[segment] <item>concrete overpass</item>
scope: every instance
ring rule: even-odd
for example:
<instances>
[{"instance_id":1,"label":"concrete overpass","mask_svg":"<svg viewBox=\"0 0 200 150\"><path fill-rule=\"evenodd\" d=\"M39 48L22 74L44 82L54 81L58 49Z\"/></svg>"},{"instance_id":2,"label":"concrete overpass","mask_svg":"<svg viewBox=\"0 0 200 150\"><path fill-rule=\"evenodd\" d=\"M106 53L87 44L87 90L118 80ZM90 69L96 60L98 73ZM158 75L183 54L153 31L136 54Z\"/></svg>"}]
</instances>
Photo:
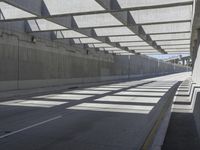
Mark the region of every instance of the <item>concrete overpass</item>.
<instances>
[{"instance_id":1,"label":"concrete overpass","mask_svg":"<svg viewBox=\"0 0 200 150\"><path fill-rule=\"evenodd\" d=\"M0 0L0 150L7 150L57 150L61 149L74 150L133 150L144 149L183 150L189 149L200 150L199 137L200 133L199 122L199 114L200 56L199 48L200 40L200 14L200 0L143 0L137 1L131 0ZM192 58L192 64L188 66L167 62L161 59L153 58L156 54L157 57L175 55L173 56L187 55Z\"/></svg>"},{"instance_id":2,"label":"concrete overpass","mask_svg":"<svg viewBox=\"0 0 200 150\"><path fill-rule=\"evenodd\" d=\"M187 56L183 57L180 55L181 56L171 57L170 57L166 59L164 59L165 62L169 62L173 63L180 64L187 66L192 66L192 63L191 56Z\"/></svg>"}]
</instances>

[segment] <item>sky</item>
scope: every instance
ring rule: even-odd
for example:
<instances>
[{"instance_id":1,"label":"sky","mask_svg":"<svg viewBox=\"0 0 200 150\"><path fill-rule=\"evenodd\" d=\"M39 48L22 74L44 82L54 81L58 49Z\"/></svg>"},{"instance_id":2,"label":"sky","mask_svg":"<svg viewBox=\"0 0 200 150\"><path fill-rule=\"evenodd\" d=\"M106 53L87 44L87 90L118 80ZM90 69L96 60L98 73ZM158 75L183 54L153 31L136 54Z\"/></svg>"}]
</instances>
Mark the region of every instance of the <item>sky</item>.
<instances>
[{"instance_id":1,"label":"sky","mask_svg":"<svg viewBox=\"0 0 200 150\"><path fill-rule=\"evenodd\" d=\"M180 55L182 55L182 57L185 57L190 55L191 54L160 54L156 55L149 55L147 56L159 59L166 59L171 58L180 57Z\"/></svg>"}]
</instances>

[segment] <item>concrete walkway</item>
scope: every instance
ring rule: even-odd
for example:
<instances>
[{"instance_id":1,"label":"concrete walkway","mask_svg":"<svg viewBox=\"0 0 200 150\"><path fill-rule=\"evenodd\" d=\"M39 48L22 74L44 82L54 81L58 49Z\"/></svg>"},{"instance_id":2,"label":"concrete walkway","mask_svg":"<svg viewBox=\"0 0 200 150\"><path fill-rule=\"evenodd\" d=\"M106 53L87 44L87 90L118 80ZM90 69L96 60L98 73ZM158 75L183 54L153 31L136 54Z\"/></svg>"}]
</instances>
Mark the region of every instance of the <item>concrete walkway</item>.
<instances>
[{"instance_id":1,"label":"concrete walkway","mask_svg":"<svg viewBox=\"0 0 200 150\"><path fill-rule=\"evenodd\" d=\"M141 148L144 144L151 130L165 105L167 101L166 97L169 91L178 81L188 77L188 72L155 78L147 79L136 81L131 81L113 84L104 85L68 91L62 91L45 95L36 96L10 100L0 103L0 150L59 150L63 149L72 150L136 150Z\"/></svg>"}]
</instances>

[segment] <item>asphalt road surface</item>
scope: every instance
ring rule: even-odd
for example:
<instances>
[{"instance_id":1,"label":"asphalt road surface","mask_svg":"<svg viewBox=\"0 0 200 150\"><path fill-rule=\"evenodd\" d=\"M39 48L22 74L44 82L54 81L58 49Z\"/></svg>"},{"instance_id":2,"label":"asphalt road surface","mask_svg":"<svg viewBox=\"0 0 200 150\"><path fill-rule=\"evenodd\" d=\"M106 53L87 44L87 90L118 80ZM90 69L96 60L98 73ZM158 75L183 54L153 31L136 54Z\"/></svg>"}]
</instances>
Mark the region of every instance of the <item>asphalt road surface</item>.
<instances>
[{"instance_id":1,"label":"asphalt road surface","mask_svg":"<svg viewBox=\"0 0 200 150\"><path fill-rule=\"evenodd\" d=\"M179 81L186 79L189 75L189 73L181 73L161 77L117 83L103 85L81 89L68 90L49 94L10 100L0 102L0 150L130 150L139 149L144 143L145 139L159 114L160 110L164 107L165 101L163 98L169 89Z\"/></svg>"}]
</instances>

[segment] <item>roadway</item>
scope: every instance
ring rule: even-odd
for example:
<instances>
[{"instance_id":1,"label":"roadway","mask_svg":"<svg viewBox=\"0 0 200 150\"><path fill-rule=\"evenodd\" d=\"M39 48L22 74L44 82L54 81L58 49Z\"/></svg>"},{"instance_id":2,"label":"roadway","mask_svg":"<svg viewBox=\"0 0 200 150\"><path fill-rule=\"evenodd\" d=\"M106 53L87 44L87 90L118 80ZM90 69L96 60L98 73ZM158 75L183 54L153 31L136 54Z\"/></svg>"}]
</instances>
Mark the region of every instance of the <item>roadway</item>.
<instances>
[{"instance_id":1,"label":"roadway","mask_svg":"<svg viewBox=\"0 0 200 150\"><path fill-rule=\"evenodd\" d=\"M191 73L179 73L165 76L140 80L108 84L78 89L62 91L45 95L37 95L30 97L18 98L0 102L0 150L72 150L127 150L140 149L147 137L160 113L167 103L166 96L171 88L179 82L177 81L184 81Z\"/></svg>"}]
</instances>

